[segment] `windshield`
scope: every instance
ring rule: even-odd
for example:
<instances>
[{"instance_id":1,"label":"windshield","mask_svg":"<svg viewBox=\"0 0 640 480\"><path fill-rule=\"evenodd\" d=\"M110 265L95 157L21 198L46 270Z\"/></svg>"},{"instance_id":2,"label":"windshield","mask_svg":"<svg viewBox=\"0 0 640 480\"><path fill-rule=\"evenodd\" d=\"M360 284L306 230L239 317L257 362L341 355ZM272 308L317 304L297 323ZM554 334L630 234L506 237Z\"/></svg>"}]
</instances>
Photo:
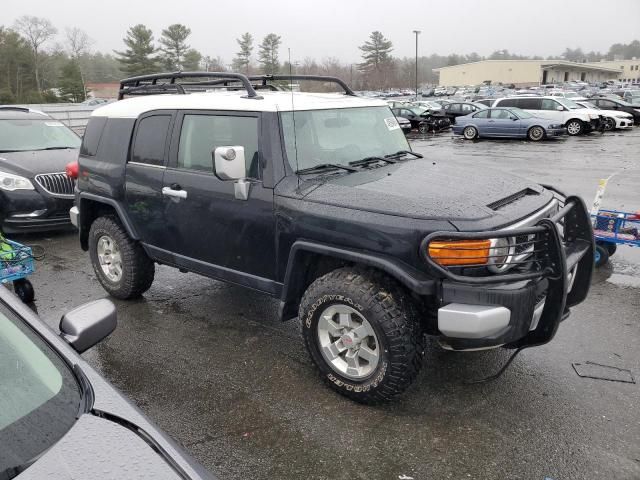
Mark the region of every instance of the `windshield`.
<instances>
[{"instance_id":1,"label":"windshield","mask_svg":"<svg viewBox=\"0 0 640 480\"><path fill-rule=\"evenodd\" d=\"M288 112L281 112L281 117L287 157L293 171L305 169L328 163L343 165L368 157L394 154L402 150L410 150L407 140L389 107L371 107L319 110Z\"/></svg>"},{"instance_id":2,"label":"windshield","mask_svg":"<svg viewBox=\"0 0 640 480\"><path fill-rule=\"evenodd\" d=\"M580 105L573 101L569 99L565 98L559 98L555 99L557 100L564 106L569 109L579 109L584 108L580 106Z\"/></svg>"},{"instance_id":3,"label":"windshield","mask_svg":"<svg viewBox=\"0 0 640 480\"><path fill-rule=\"evenodd\" d=\"M21 151L40 150L58 148L79 148L81 143L81 139L62 123L51 119L2 119L0 122L0 151Z\"/></svg>"},{"instance_id":4,"label":"windshield","mask_svg":"<svg viewBox=\"0 0 640 480\"><path fill-rule=\"evenodd\" d=\"M589 108L598 110L601 109L594 104L589 102L584 101L579 103L579 105L581 105L586 108Z\"/></svg>"},{"instance_id":5,"label":"windshield","mask_svg":"<svg viewBox=\"0 0 640 480\"><path fill-rule=\"evenodd\" d=\"M14 468L28 463L59 440L71 427L76 419L80 403L80 391L72 373L55 352L24 323L0 302L0 478L11 478L17 474Z\"/></svg>"}]
</instances>

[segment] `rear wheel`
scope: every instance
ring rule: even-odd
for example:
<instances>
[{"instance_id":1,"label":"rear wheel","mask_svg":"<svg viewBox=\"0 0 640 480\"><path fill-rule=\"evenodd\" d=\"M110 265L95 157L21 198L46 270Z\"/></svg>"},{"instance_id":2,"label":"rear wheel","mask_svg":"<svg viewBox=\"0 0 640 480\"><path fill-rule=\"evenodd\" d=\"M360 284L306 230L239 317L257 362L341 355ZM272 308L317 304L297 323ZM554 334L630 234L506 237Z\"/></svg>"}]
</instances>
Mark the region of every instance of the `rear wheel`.
<instances>
[{"instance_id":1,"label":"rear wheel","mask_svg":"<svg viewBox=\"0 0 640 480\"><path fill-rule=\"evenodd\" d=\"M425 122L423 122L419 124L418 129L419 133L423 134L428 133L429 129L429 127L427 123Z\"/></svg>"},{"instance_id":2,"label":"rear wheel","mask_svg":"<svg viewBox=\"0 0 640 480\"><path fill-rule=\"evenodd\" d=\"M468 140L473 140L477 138L478 136L478 132L476 128L471 126L468 126L464 128L463 133L464 138Z\"/></svg>"},{"instance_id":3,"label":"rear wheel","mask_svg":"<svg viewBox=\"0 0 640 480\"><path fill-rule=\"evenodd\" d=\"M603 128L604 126L604 131L610 131L614 129L616 124L614 119L609 117L608 117L604 119Z\"/></svg>"},{"instance_id":4,"label":"rear wheel","mask_svg":"<svg viewBox=\"0 0 640 480\"><path fill-rule=\"evenodd\" d=\"M545 132L543 128L539 126L532 126L527 133L527 136L530 141L539 141L543 139L545 135Z\"/></svg>"},{"instance_id":5,"label":"rear wheel","mask_svg":"<svg viewBox=\"0 0 640 480\"><path fill-rule=\"evenodd\" d=\"M404 391L415 379L421 367L424 353L424 338L415 306L409 295L393 280L378 272L345 267L332 271L313 282L305 293L300 306L299 315L304 342L311 357L324 379L332 389L358 402L372 404L387 400Z\"/></svg>"},{"instance_id":6,"label":"rear wheel","mask_svg":"<svg viewBox=\"0 0 640 480\"><path fill-rule=\"evenodd\" d=\"M595 254L594 252L595 257L594 259L596 267L600 267L604 265L608 262L610 255L606 247L602 245L597 244L595 250Z\"/></svg>"},{"instance_id":7,"label":"rear wheel","mask_svg":"<svg viewBox=\"0 0 640 480\"><path fill-rule=\"evenodd\" d=\"M148 256L140 244L130 238L120 223L113 217L108 216L99 218L92 223L89 235L89 251L93 267L98 279L107 292L118 299L128 299L140 296L150 288L154 279L155 269L154 263Z\"/></svg>"},{"instance_id":8,"label":"rear wheel","mask_svg":"<svg viewBox=\"0 0 640 480\"><path fill-rule=\"evenodd\" d=\"M575 119L573 119L568 122L567 122L566 126L568 135L573 136L581 135L584 131L584 125L582 121Z\"/></svg>"}]
</instances>

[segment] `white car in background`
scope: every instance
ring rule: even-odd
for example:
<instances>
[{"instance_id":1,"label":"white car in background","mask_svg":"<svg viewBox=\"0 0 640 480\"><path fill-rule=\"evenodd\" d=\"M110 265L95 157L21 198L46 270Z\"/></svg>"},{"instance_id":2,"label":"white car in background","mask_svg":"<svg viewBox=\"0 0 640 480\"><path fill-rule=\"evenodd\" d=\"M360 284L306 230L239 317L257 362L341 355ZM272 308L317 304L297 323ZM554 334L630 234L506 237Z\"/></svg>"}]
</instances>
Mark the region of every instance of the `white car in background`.
<instances>
[{"instance_id":1,"label":"white car in background","mask_svg":"<svg viewBox=\"0 0 640 480\"><path fill-rule=\"evenodd\" d=\"M615 129L620 129L629 130L633 129L634 121L634 117L630 114L622 111L614 110L604 110L589 102L584 100L576 101L576 103L585 108L598 110L605 118L604 123L604 130L609 131Z\"/></svg>"},{"instance_id":2,"label":"white car in background","mask_svg":"<svg viewBox=\"0 0 640 480\"><path fill-rule=\"evenodd\" d=\"M583 107L569 99L565 98L546 96L519 96L515 97L498 98L494 103L492 107L514 107L519 108L528 112L535 116L547 119L565 126L568 135L573 136L579 135L596 130L602 130L604 123L604 117L599 110Z\"/></svg>"}]
</instances>

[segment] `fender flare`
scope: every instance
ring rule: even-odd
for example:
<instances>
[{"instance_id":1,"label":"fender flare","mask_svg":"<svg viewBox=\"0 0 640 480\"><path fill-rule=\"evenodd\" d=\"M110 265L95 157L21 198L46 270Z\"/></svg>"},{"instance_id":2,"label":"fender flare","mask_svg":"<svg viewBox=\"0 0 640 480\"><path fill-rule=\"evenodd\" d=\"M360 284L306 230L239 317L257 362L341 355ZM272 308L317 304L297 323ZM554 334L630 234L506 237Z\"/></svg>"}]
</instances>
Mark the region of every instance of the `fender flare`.
<instances>
[{"instance_id":1,"label":"fender flare","mask_svg":"<svg viewBox=\"0 0 640 480\"><path fill-rule=\"evenodd\" d=\"M425 273L397 259L379 254L365 251L345 248L303 240L298 240L292 245L289 255L284 280L279 311L281 319L286 320L296 316L299 302L304 292L304 282L306 271L303 264L304 254L314 254L378 269L392 277L409 290L419 295L432 295L436 293L436 281Z\"/></svg>"},{"instance_id":2,"label":"fender flare","mask_svg":"<svg viewBox=\"0 0 640 480\"><path fill-rule=\"evenodd\" d=\"M88 231L90 226L83 217L83 203L87 202L98 203L112 207L115 211L118 218L124 227L129 237L135 240L139 240L140 238L135 228L131 222L121 204L116 200L85 192L79 192L76 202L80 211L80 217L78 226L82 248L86 251L88 247L86 244L87 242Z\"/></svg>"}]
</instances>

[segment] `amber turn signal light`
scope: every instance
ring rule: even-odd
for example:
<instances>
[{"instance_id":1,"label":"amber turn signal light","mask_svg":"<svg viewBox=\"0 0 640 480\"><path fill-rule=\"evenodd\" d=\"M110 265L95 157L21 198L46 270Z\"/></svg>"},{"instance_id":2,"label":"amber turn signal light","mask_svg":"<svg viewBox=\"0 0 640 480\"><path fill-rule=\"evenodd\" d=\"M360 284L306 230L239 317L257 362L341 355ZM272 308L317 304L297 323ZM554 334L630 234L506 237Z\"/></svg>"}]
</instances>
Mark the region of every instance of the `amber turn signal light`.
<instances>
[{"instance_id":1,"label":"amber turn signal light","mask_svg":"<svg viewBox=\"0 0 640 480\"><path fill-rule=\"evenodd\" d=\"M440 265L447 266L482 265L487 263L490 254L491 240L459 240L433 241L429 243L428 252L430 258Z\"/></svg>"}]
</instances>

